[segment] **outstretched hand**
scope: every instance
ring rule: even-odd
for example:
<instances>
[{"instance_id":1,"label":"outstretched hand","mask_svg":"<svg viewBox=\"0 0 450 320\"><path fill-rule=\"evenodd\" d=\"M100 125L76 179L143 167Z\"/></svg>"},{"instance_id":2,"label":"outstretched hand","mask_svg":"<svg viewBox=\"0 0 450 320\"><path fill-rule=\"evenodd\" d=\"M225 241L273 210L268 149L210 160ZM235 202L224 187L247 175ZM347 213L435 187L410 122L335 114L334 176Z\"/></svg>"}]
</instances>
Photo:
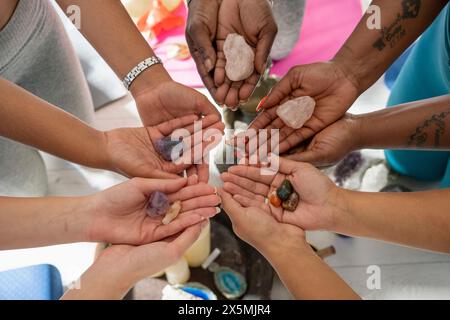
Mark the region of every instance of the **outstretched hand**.
<instances>
[{"instance_id":1,"label":"outstretched hand","mask_svg":"<svg viewBox=\"0 0 450 320\"><path fill-rule=\"evenodd\" d=\"M267 129L270 134L270 129L278 129L280 142L279 151L282 154L297 146L302 142L310 138L329 125L341 118L351 106L358 96L358 89L353 79L342 70L336 62L326 62L294 67L289 72L272 90L261 106L264 111L258 115L249 128L254 130ZM276 111L279 106L287 101L302 96L309 96L316 100L316 105L314 114L305 124L302 128L296 130L289 127L277 116ZM259 141L258 146L267 143L267 141ZM255 137L251 137L250 139L258 139ZM253 153L256 150L248 150ZM249 146L253 145L249 142Z\"/></svg>"},{"instance_id":2,"label":"outstretched hand","mask_svg":"<svg viewBox=\"0 0 450 320\"><path fill-rule=\"evenodd\" d=\"M87 211L96 213L90 215L87 239L94 241L99 241L116 244L142 245L161 240L174 235L193 225L197 224L217 214L217 207L220 203L220 199L215 193L215 188L203 183L198 183L194 176L188 179L197 183L191 183L185 178L162 180L135 178L90 197L88 203L91 208ZM146 207L150 194L155 191L160 191L167 194L170 202L181 201L182 210L177 218L168 225L162 223L163 217L150 217L147 213Z\"/></svg>"}]
</instances>

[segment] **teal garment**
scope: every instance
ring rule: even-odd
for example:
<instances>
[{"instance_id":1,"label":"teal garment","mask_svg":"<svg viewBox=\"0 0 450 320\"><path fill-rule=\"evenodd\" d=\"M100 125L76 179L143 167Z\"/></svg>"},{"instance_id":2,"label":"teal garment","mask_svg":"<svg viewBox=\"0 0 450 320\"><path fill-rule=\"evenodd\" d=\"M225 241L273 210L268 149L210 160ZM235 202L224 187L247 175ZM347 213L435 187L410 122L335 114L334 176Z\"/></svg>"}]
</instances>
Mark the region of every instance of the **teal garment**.
<instances>
[{"instance_id":1,"label":"teal garment","mask_svg":"<svg viewBox=\"0 0 450 320\"><path fill-rule=\"evenodd\" d=\"M450 93L450 5L449 3L417 42L401 71L394 85L387 106L391 106L448 94ZM440 151L419 151L387 150L385 154L388 162L393 169L401 174L418 179L430 181L441 181L441 187L450 187L450 152Z\"/></svg>"}]
</instances>

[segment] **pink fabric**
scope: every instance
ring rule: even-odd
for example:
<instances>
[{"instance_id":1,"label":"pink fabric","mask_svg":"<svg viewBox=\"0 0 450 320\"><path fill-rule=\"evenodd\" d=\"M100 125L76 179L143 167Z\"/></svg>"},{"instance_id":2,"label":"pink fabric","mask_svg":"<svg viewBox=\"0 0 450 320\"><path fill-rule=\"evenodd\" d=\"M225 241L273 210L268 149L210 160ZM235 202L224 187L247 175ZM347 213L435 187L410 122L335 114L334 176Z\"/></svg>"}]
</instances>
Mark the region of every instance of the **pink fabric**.
<instances>
[{"instance_id":1,"label":"pink fabric","mask_svg":"<svg viewBox=\"0 0 450 320\"><path fill-rule=\"evenodd\" d=\"M360 0L307 0L305 15L299 41L292 53L286 58L275 63L271 73L282 76L293 66L296 65L328 60L333 57L351 33L362 16L362 10ZM159 47L156 51L159 56L163 59L166 68L169 72L174 80L183 84L193 87L202 87L204 86L199 76L194 62L192 58L182 61L173 59L167 60L166 50L162 44L179 43L186 43L184 35L184 27L180 27L168 32L167 32L151 43L153 47L156 43ZM185 6L181 6L175 13L187 17L187 11Z\"/></svg>"},{"instance_id":2,"label":"pink fabric","mask_svg":"<svg viewBox=\"0 0 450 320\"><path fill-rule=\"evenodd\" d=\"M328 60L334 57L334 56L350 35L358 23L362 16L361 0L307 0L304 19L299 41L297 45L288 57L275 63L270 73L282 76L287 73L291 67L296 65Z\"/></svg>"}]
</instances>

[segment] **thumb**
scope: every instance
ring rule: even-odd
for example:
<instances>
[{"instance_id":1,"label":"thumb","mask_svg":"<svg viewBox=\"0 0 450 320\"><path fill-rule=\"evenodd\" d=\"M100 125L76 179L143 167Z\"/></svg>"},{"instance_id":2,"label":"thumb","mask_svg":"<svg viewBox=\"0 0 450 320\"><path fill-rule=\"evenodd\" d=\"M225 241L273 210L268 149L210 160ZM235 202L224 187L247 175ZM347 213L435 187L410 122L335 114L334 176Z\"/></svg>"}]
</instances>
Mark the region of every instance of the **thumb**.
<instances>
[{"instance_id":1,"label":"thumb","mask_svg":"<svg viewBox=\"0 0 450 320\"><path fill-rule=\"evenodd\" d=\"M256 69L261 76L265 71L269 55L277 33L277 28L275 24L266 24L261 31L259 36L257 45L256 50L255 61L255 65Z\"/></svg>"},{"instance_id":2,"label":"thumb","mask_svg":"<svg viewBox=\"0 0 450 320\"><path fill-rule=\"evenodd\" d=\"M216 64L216 52L213 46L208 27L201 23L199 24L194 24L190 29L189 36L192 42L194 53L200 61L204 66L207 72L211 72L214 68Z\"/></svg>"},{"instance_id":3,"label":"thumb","mask_svg":"<svg viewBox=\"0 0 450 320\"><path fill-rule=\"evenodd\" d=\"M146 195L148 195L157 190L163 192L167 194L173 193L180 190L182 188L187 184L187 178L167 179L152 179L138 178L134 178L134 180L140 190Z\"/></svg>"},{"instance_id":4,"label":"thumb","mask_svg":"<svg viewBox=\"0 0 450 320\"><path fill-rule=\"evenodd\" d=\"M221 188L219 188L218 191L220 198L221 196L222 204L223 208L229 217L233 224L235 224L239 214L243 209L241 205L234 199L233 199L232 195Z\"/></svg>"},{"instance_id":5,"label":"thumb","mask_svg":"<svg viewBox=\"0 0 450 320\"><path fill-rule=\"evenodd\" d=\"M314 165L318 165L322 163L323 157L319 152L310 150L312 151L306 151L300 152L286 156L285 158L290 160L295 161L310 163Z\"/></svg>"}]
</instances>

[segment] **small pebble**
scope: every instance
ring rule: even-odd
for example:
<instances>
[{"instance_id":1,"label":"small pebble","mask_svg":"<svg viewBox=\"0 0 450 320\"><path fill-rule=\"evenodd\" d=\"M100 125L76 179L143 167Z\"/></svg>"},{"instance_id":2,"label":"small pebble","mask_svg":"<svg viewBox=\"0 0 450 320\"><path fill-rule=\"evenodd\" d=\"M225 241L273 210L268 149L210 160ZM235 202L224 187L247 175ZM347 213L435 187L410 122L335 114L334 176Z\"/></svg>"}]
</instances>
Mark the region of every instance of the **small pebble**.
<instances>
[{"instance_id":1,"label":"small pebble","mask_svg":"<svg viewBox=\"0 0 450 320\"><path fill-rule=\"evenodd\" d=\"M293 192L289 197L287 200L283 201L282 206L285 210L292 212L293 212L297 209L300 199L299 195L295 192Z\"/></svg>"},{"instance_id":2,"label":"small pebble","mask_svg":"<svg viewBox=\"0 0 450 320\"><path fill-rule=\"evenodd\" d=\"M182 207L181 206L181 201L176 201L176 202L172 204L172 205L169 209L165 215L164 219L162 221L163 224L166 225L170 224L173 220L175 220L178 215L180 212Z\"/></svg>"},{"instance_id":3,"label":"small pebble","mask_svg":"<svg viewBox=\"0 0 450 320\"><path fill-rule=\"evenodd\" d=\"M146 207L148 215L151 217L157 217L166 214L170 207L170 203L168 197L162 192L158 191L154 191L150 196L149 200Z\"/></svg>"},{"instance_id":4,"label":"small pebble","mask_svg":"<svg viewBox=\"0 0 450 320\"><path fill-rule=\"evenodd\" d=\"M281 199L278 196L276 191L274 191L270 194L269 199L269 201L273 206L277 208L281 207L282 203Z\"/></svg>"},{"instance_id":5,"label":"small pebble","mask_svg":"<svg viewBox=\"0 0 450 320\"><path fill-rule=\"evenodd\" d=\"M284 180L280 187L277 190L277 194L279 198L283 201L286 201L293 192L293 188L291 182L288 180Z\"/></svg>"}]
</instances>

